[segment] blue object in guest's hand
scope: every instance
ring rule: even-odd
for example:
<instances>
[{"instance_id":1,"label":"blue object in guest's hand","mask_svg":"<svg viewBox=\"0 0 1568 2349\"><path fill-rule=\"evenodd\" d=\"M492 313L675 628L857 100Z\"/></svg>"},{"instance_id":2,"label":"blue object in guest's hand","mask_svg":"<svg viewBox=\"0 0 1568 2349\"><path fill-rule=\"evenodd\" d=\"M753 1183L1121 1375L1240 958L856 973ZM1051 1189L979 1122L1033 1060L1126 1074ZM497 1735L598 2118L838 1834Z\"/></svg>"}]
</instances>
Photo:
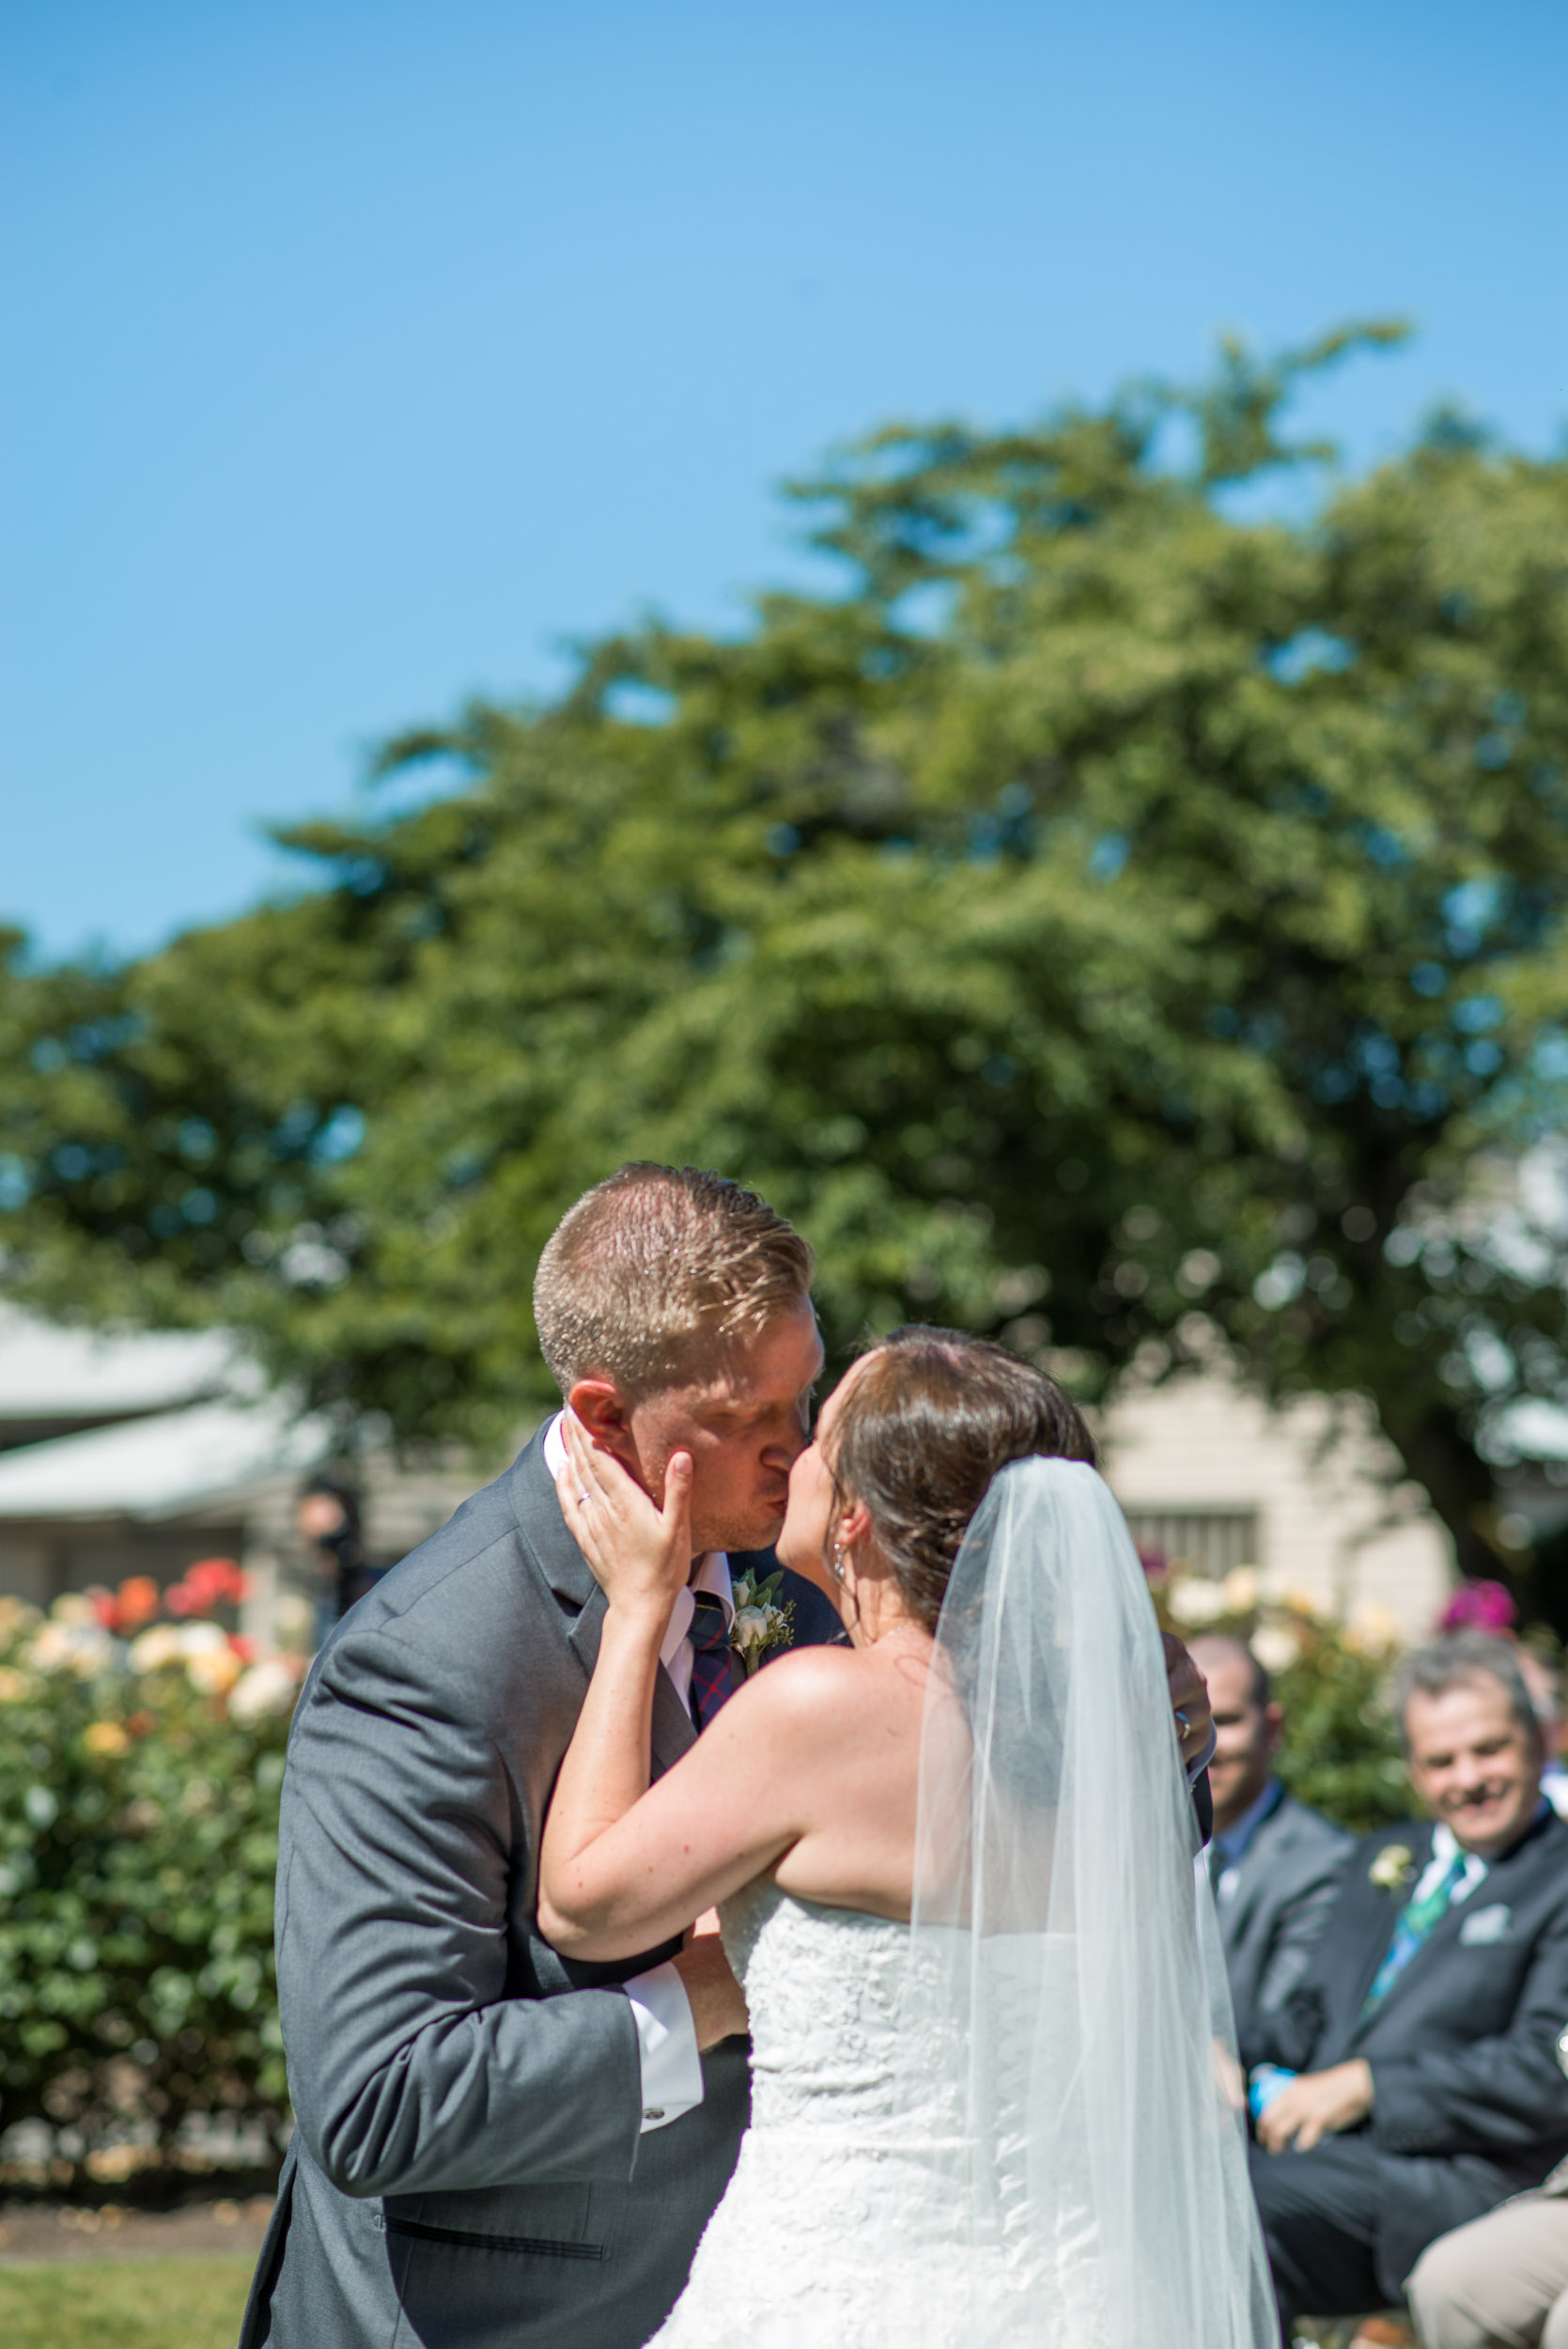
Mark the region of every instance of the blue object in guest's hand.
<instances>
[{"instance_id":1,"label":"blue object in guest's hand","mask_svg":"<svg viewBox=\"0 0 1568 2349\"><path fill-rule=\"evenodd\" d=\"M1253 2067L1250 2075L1248 2093L1248 2106L1254 2123L1260 2120L1268 2106L1287 2084L1297 2077L1297 2072L1269 2063L1264 2063Z\"/></svg>"}]
</instances>

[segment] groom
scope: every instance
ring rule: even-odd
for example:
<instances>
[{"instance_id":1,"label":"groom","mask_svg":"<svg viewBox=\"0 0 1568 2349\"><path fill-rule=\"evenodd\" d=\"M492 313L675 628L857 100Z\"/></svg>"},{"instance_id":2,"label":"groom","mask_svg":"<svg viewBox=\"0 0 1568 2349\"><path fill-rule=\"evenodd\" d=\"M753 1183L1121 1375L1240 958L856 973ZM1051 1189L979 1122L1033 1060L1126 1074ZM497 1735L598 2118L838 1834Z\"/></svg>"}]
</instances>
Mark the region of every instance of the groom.
<instances>
[{"instance_id":1,"label":"groom","mask_svg":"<svg viewBox=\"0 0 1568 2349\"><path fill-rule=\"evenodd\" d=\"M597 1653L603 1600L564 1518L552 1478L562 1441L552 1421L506 1470L354 1608L317 1659L292 1729L280 1833L276 1926L280 2002L296 2126L241 2339L251 2349L639 2349L682 2289L695 2244L728 2179L749 2110L745 2005L712 1935L612 1966L564 1961L539 1937L535 1912L542 1820ZM807 1244L757 1197L715 1175L634 1163L580 1199L545 1248L534 1293L540 1346L574 1412L658 1496L673 1452L691 1453L694 1568L666 1633L652 1722L654 1773L675 1762L728 1691L729 1557L766 1548L777 1533L823 1355L808 1292L814 1262ZM821 1595L795 1581L796 1640L830 1637L839 1626ZM1189 1746L1206 1727L1206 1708L1184 1654L1172 1671L1172 1693L1191 1716Z\"/></svg>"}]
</instances>

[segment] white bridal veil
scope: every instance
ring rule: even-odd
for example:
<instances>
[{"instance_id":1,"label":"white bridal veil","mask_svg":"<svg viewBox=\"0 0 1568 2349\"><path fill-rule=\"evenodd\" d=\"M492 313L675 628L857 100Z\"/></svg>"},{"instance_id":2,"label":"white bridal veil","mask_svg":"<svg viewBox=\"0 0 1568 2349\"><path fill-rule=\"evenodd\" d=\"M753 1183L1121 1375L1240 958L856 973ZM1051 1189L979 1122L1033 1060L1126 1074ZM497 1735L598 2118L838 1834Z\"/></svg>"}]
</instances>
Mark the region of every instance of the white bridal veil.
<instances>
[{"instance_id":1,"label":"white bridal veil","mask_svg":"<svg viewBox=\"0 0 1568 2349\"><path fill-rule=\"evenodd\" d=\"M1049 2349L1269 2349L1279 2335L1249 2179L1231 2012L1206 1877L1193 1867L1196 1836L1170 1712L1161 1644L1130 1534L1107 1487L1087 1465L1032 1457L996 1477L965 1541L944 1606L924 1716L919 1838L905 2034L924 2110L939 2114L955 2270L972 2279L976 2341Z\"/></svg>"}]
</instances>

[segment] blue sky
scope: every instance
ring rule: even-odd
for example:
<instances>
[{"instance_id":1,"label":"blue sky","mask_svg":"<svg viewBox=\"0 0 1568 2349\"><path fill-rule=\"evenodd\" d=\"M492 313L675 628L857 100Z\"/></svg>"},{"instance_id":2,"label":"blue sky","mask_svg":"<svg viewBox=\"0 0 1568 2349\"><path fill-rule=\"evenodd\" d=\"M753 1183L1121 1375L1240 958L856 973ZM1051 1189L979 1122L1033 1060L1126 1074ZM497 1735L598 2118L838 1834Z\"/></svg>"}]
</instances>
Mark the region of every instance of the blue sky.
<instances>
[{"instance_id":1,"label":"blue sky","mask_svg":"<svg viewBox=\"0 0 1568 2349\"><path fill-rule=\"evenodd\" d=\"M1314 397L1312 419L1373 462L1438 397L1456 397L1531 450L1557 446L1568 410L1568 14L1556 0L1322 0L1311 12L1221 0L1088 8L1061 0L795 0L790 8L459 0L9 0L0 15L0 910L52 953L143 950L187 923L224 917L288 877L260 824L352 804L373 742L481 693L510 700L561 681L564 644L655 608L706 625L737 626L747 588L802 571L771 485L837 441L895 414L1009 422L1139 372L1194 373L1224 327L1277 345L1351 315L1407 314L1420 338L1399 357L1363 362Z\"/></svg>"}]
</instances>

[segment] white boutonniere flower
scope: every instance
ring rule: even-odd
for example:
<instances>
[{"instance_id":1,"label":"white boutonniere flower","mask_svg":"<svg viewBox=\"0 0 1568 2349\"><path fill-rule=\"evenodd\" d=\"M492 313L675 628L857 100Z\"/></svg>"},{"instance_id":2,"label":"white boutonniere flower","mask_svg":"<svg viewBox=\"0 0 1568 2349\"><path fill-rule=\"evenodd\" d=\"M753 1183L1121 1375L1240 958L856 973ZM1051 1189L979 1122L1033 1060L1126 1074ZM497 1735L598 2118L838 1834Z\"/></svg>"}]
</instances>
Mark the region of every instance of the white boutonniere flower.
<instances>
[{"instance_id":1,"label":"white boutonniere flower","mask_svg":"<svg viewBox=\"0 0 1568 2349\"><path fill-rule=\"evenodd\" d=\"M736 1578L733 1587L735 1612L731 1632L731 1647L747 1677L753 1673L768 1654L791 1643L795 1603L779 1598L783 1579L782 1570L764 1578L753 1578L749 1572Z\"/></svg>"},{"instance_id":2,"label":"white boutonniere flower","mask_svg":"<svg viewBox=\"0 0 1568 2349\"><path fill-rule=\"evenodd\" d=\"M1390 1893L1399 1891L1408 1879L1414 1865L1412 1851L1405 1844L1394 1843L1384 1846L1376 1855L1368 1872L1370 1881Z\"/></svg>"}]
</instances>

